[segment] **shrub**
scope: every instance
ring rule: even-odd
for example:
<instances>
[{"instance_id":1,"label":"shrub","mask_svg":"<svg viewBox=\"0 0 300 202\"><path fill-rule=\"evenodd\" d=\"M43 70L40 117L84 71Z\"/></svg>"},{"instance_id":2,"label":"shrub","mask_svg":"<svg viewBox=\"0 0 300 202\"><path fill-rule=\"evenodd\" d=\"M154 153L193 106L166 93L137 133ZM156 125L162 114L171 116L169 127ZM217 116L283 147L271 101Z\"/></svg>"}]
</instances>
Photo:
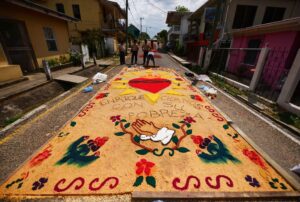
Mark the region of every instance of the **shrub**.
<instances>
[{"instance_id":1,"label":"shrub","mask_svg":"<svg viewBox=\"0 0 300 202\"><path fill-rule=\"evenodd\" d=\"M80 65L81 63L81 54L77 52L71 52L70 55L70 62L74 63L72 64L75 65Z\"/></svg>"}]
</instances>

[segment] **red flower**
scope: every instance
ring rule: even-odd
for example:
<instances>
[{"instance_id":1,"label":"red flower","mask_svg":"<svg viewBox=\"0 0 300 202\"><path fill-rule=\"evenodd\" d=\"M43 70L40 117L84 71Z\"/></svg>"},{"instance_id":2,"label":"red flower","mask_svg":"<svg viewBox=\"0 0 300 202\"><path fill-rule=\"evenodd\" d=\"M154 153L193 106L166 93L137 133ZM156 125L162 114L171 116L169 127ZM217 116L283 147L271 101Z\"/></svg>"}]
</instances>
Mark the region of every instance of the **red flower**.
<instances>
[{"instance_id":1,"label":"red flower","mask_svg":"<svg viewBox=\"0 0 300 202\"><path fill-rule=\"evenodd\" d=\"M203 100L201 96L197 95L195 95L194 98L196 100L202 102Z\"/></svg>"},{"instance_id":2,"label":"red flower","mask_svg":"<svg viewBox=\"0 0 300 202\"><path fill-rule=\"evenodd\" d=\"M200 136L199 135L197 136L192 135L191 138L195 144L199 145L200 144L203 142L203 138Z\"/></svg>"},{"instance_id":3,"label":"red flower","mask_svg":"<svg viewBox=\"0 0 300 202\"><path fill-rule=\"evenodd\" d=\"M187 117L183 120L188 123L197 122L191 117Z\"/></svg>"},{"instance_id":4,"label":"red flower","mask_svg":"<svg viewBox=\"0 0 300 202\"><path fill-rule=\"evenodd\" d=\"M118 116L113 116L110 118L112 121L113 122L120 121L120 115L116 115Z\"/></svg>"},{"instance_id":5,"label":"red flower","mask_svg":"<svg viewBox=\"0 0 300 202\"><path fill-rule=\"evenodd\" d=\"M255 151L251 151L247 149L244 149L243 152L244 155L248 157L251 161L260 166L263 168L265 168L266 167L264 163L260 157Z\"/></svg>"},{"instance_id":6,"label":"red flower","mask_svg":"<svg viewBox=\"0 0 300 202\"><path fill-rule=\"evenodd\" d=\"M149 176L151 172L151 168L155 165L153 162L148 161L145 159L141 159L140 161L136 163L137 168L136 170L136 174L138 175L142 175L144 173L148 176Z\"/></svg>"},{"instance_id":7,"label":"red flower","mask_svg":"<svg viewBox=\"0 0 300 202\"><path fill-rule=\"evenodd\" d=\"M106 137L104 137L100 138L102 137L97 137L94 141L95 144L100 147L104 145L108 140L110 138Z\"/></svg>"},{"instance_id":8,"label":"red flower","mask_svg":"<svg viewBox=\"0 0 300 202\"><path fill-rule=\"evenodd\" d=\"M99 93L96 97L96 99L100 99L106 97L107 97L107 93Z\"/></svg>"}]
</instances>

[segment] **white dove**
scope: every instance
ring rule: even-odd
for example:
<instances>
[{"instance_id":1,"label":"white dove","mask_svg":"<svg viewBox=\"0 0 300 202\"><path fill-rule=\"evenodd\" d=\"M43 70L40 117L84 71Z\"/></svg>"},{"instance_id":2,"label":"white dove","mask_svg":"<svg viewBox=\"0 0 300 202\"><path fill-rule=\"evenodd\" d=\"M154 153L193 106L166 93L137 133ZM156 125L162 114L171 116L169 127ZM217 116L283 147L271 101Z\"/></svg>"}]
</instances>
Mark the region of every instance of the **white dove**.
<instances>
[{"instance_id":1,"label":"white dove","mask_svg":"<svg viewBox=\"0 0 300 202\"><path fill-rule=\"evenodd\" d=\"M167 129L169 128L164 127L162 128L157 132L158 133L150 136L144 135L140 135L140 139L144 141L149 140L153 140L151 141L157 142L162 141L160 142L164 145L166 145L170 142L173 135L175 131L171 130Z\"/></svg>"}]
</instances>

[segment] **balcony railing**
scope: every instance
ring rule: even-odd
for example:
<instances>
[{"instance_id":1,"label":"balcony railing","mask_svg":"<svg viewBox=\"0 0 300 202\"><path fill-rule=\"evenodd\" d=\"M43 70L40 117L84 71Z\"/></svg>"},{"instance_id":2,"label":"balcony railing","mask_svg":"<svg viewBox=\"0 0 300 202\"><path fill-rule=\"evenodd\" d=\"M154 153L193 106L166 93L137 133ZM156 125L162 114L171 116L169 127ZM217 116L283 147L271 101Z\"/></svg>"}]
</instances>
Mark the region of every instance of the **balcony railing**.
<instances>
[{"instance_id":1,"label":"balcony railing","mask_svg":"<svg viewBox=\"0 0 300 202\"><path fill-rule=\"evenodd\" d=\"M120 22L117 20L113 21L115 20L110 20L112 21L107 21L107 22L103 24L103 29L106 30L117 31L115 30L125 31L125 24Z\"/></svg>"}]
</instances>

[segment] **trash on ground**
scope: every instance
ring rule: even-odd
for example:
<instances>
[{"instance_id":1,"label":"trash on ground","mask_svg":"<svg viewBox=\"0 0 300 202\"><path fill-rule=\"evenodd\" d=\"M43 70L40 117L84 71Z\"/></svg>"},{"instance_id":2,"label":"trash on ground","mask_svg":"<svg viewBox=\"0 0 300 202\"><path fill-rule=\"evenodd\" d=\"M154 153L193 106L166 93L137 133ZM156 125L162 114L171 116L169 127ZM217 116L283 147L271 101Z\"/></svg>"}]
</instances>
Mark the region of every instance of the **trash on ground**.
<instances>
[{"instance_id":1,"label":"trash on ground","mask_svg":"<svg viewBox=\"0 0 300 202\"><path fill-rule=\"evenodd\" d=\"M93 84L96 84L106 81L108 76L105 74L99 73L99 72L95 74L92 79L93 79Z\"/></svg>"},{"instance_id":2,"label":"trash on ground","mask_svg":"<svg viewBox=\"0 0 300 202\"><path fill-rule=\"evenodd\" d=\"M300 174L300 164L299 164L297 165L296 165L292 168L290 170L298 174Z\"/></svg>"},{"instance_id":3,"label":"trash on ground","mask_svg":"<svg viewBox=\"0 0 300 202\"><path fill-rule=\"evenodd\" d=\"M89 86L83 89L84 94L85 93L92 92L93 91L93 87L91 86Z\"/></svg>"},{"instance_id":4,"label":"trash on ground","mask_svg":"<svg viewBox=\"0 0 300 202\"><path fill-rule=\"evenodd\" d=\"M196 78L200 81L208 82L212 83L212 81L207 75L203 74L201 75L200 75Z\"/></svg>"},{"instance_id":5,"label":"trash on ground","mask_svg":"<svg viewBox=\"0 0 300 202\"><path fill-rule=\"evenodd\" d=\"M210 99L213 99L217 97L217 90L208 86L204 85L200 85L199 88L199 89L203 91L206 96Z\"/></svg>"},{"instance_id":6,"label":"trash on ground","mask_svg":"<svg viewBox=\"0 0 300 202\"><path fill-rule=\"evenodd\" d=\"M188 72L183 73L188 77L192 78L196 76L194 74L189 72Z\"/></svg>"}]
</instances>

